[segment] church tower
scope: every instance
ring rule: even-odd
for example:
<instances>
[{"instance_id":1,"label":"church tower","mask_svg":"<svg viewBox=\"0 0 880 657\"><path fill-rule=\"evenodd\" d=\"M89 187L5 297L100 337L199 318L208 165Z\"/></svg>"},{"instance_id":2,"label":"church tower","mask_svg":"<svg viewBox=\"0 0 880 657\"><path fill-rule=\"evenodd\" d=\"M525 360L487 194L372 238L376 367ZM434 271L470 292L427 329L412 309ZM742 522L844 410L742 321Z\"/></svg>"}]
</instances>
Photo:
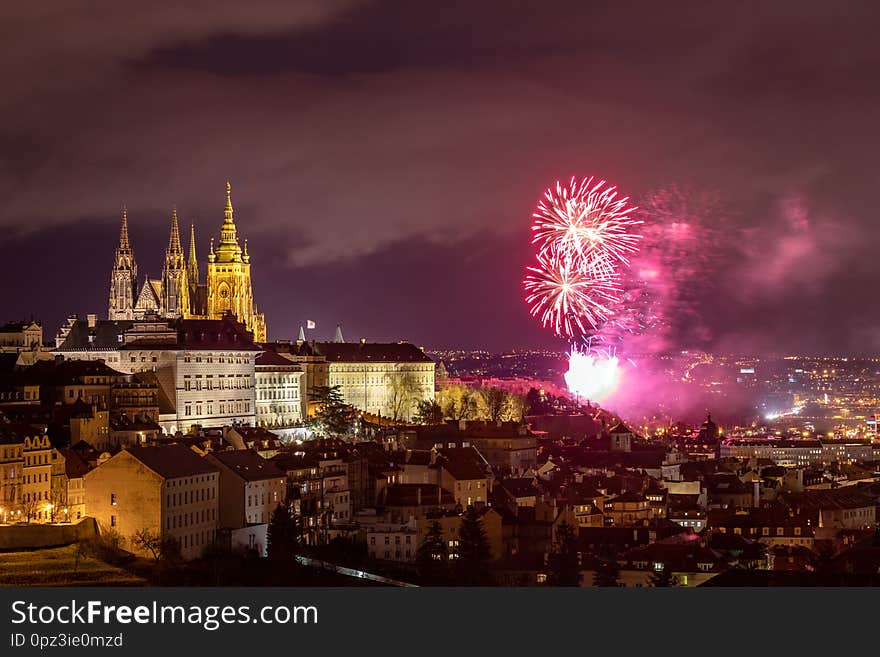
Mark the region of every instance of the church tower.
<instances>
[{"instance_id":1,"label":"church tower","mask_svg":"<svg viewBox=\"0 0 880 657\"><path fill-rule=\"evenodd\" d=\"M161 280L162 300L161 306L163 314L167 317L180 317L187 318L190 314L190 305L189 286L187 278L187 268L181 244L176 206L172 214L171 231Z\"/></svg>"},{"instance_id":2,"label":"church tower","mask_svg":"<svg viewBox=\"0 0 880 657\"><path fill-rule=\"evenodd\" d=\"M218 319L227 313L231 313L253 333L255 341L263 342L267 339L264 315L258 313L253 297L249 257L246 240L243 248L239 245L231 197L231 185L227 180L226 191L226 203L223 223L221 227L219 243L215 251L213 239L208 257L206 284L206 316L211 319Z\"/></svg>"},{"instance_id":3,"label":"church tower","mask_svg":"<svg viewBox=\"0 0 880 657\"><path fill-rule=\"evenodd\" d=\"M115 259L111 274L109 299L108 320L125 320L134 319L134 308L137 295L137 266L129 240L127 216L127 209L123 207L122 214L119 244L115 252Z\"/></svg>"},{"instance_id":4,"label":"church tower","mask_svg":"<svg viewBox=\"0 0 880 657\"><path fill-rule=\"evenodd\" d=\"M198 286L199 282L199 271L196 254L194 224L191 224L191 230L189 248L189 256L187 266L187 272L189 284L192 286Z\"/></svg>"}]
</instances>

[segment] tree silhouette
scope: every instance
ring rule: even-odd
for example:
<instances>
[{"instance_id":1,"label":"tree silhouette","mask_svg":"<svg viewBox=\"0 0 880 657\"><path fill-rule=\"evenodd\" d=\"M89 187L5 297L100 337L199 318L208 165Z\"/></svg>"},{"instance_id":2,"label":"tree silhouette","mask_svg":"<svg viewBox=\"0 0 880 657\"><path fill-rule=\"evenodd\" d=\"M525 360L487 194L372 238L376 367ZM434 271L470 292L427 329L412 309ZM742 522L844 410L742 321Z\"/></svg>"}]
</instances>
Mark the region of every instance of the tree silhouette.
<instances>
[{"instance_id":1,"label":"tree silhouette","mask_svg":"<svg viewBox=\"0 0 880 657\"><path fill-rule=\"evenodd\" d=\"M317 411L314 418L310 421L310 425L317 433L337 436L346 435L351 431L357 412L354 407L344 402L341 386L319 386L314 389L310 397L311 401L315 402Z\"/></svg>"},{"instance_id":2,"label":"tree silhouette","mask_svg":"<svg viewBox=\"0 0 880 657\"><path fill-rule=\"evenodd\" d=\"M447 546L443 536L441 525L435 520L430 526L416 553L416 563L419 575L423 583L427 585L439 585L447 582L449 574L448 565L448 555Z\"/></svg>"},{"instance_id":3,"label":"tree silhouette","mask_svg":"<svg viewBox=\"0 0 880 657\"><path fill-rule=\"evenodd\" d=\"M291 506L287 503L280 503L273 512L267 530L267 553L270 560L280 565L291 565L295 563L295 559L300 543L299 529Z\"/></svg>"},{"instance_id":4,"label":"tree silhouette","mask_svg":"<svg viewBox=\"0 0 880 657\"><path fill-rule=\"evenodd\" d=\"M492 581L489 566L491 559L491 551L481 518L473 507L469 507L463 516L460 529L458 550L455 555L455 572L458 583L467 586L490 585Z\"/></svg>"},{"instance_id":5,"label":"tree silhouette","mask_svg":"<svg viewBox=\"0 0 880 657\"><path fill-rule=\"evenodd\" d=\"M578 586L580 582L580 560L577 548L577 538L574 528L564 520L557 529L556 540L548 560L550 586Z\"/></svg>"}]
</instances>

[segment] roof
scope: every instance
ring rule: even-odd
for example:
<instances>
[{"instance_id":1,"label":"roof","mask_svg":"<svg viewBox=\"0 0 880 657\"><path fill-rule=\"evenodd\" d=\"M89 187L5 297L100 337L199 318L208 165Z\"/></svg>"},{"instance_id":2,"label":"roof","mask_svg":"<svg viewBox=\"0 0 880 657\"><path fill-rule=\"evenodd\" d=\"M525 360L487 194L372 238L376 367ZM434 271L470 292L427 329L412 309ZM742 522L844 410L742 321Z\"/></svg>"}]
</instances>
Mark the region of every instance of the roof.
<instances>
[{"instance_id":1,"label":"roof","mask_svg":"<svg viewBox=\"0 0 880 657\"><path fill-rule=\"evenodd\" d=\"M257 367L275 367L279 366L291 369L301 369L299 365L287 358L286 358L271 350L266 350L256 358L256 362L255 363Z\"/></svg>"},{"instance_id":2,"label":"roof","mask_svg":"<svg viewBox=\"0 0 880 657\"><path fill-rule=\"evenodd\" d=\"M322 356L329 362L433 362L431 358L426 355L423 350L405 341L394 343L379 343L359 342L355 343L321 342L302 343L301 345L291 345L290 352L295 355L307 355Z\"/></svg>"},{"instance_id":3,"label":"roof","mask_svg":"<svg viewBox=\"0 0 880 657\"><path fill-rule=\"evenodd\" d=\"M509 478L496 483L514 497L528 497L538 495L540 491L538 489L534 478Z\"/></svg>"},{"instance_id":4,"label":"roof","mask_svg":"<svg viewBox=\"0 0 880 657\"><path fill-rule=\"evenodd\" d=\"M160 446L143 446L127 448L125 451L155 473L166 479L171 479L217 472L217 467L200 457L189 448L179 444L172 444Z\"/></svg>"},{"instance_id":5,"label":"roof","mask_svg":"<svg viewBox=\"0 0 880 657\"><path fill-rule=\"evenodd\" d=\"M89 327L87 320L77 320L71 325L69 333L58 349L59 351L82 350L109 350L118 349L121 345L120 337L134 325L134 321L122 320L100 320L96 322L94 327Z\"/></svg>"},{"instance_id":6,"label":"roof","mask_svg":"<svg viewBox=\"0 0 880 657\"><path fill-rule=\"evenodd\" d=\"M167 331L153 338L149 333L140 333L136 341L126 343L124 334L137 324L144 325L145 322L102 320L96 321L93 327L89 327L88 322L84 320L78 320L73 323L67 336L58 351L84 350L101 351L123 349L141 349L153 347L163 349L216 349L236 351L258 351L262 349L253 343L253 334L232 316L225 316L221 319L192 319L156 320L156 322L168 326L171 331L177 331L176 340L164 337Z\"/></svg>"},{"instance_id":7,"label":"roof","mask_svg":"<svg viewBox=\"0 0 880 657\"><path fill-rule=\"evenodd\" d=\"M245 481L257 481L284 477L285 473L272 462L263 458L251 449L229 450L210 453L208 458L214 459Z\"/></svg>"},{"instance_id":8,"label":"roof","mask_svg":"<svg viewBox=\"0 0 880 657\"><path fill-rule=\"evenodd\" d=\"M66 476L70 479L80 478L91 469L88 463L78 452L71 449L61 450L65 460L65 468Z\"/></svg>"},{"instance_id":9,"label":"roof","mask_svg":"<svg viewBox=\"0 0 880 657\"><path fill-rule=\"evenodd\" d=\"M451 476L458 480L468 480L485 479L488 475L488 467L482 455L473 447L461 447L459 448L446 448L438 450L439 457L437 461Z\"/></svg>"},{"instance_id":10,"label":"roof","mask_svg":"<svg viewBox=\"0 0 880 657\"><path fill-rule=\"evenodd\" d=\"M624 422L621 421L607 431L611 434L635 434Z\"/></svg>"},{"instance_id":11,"label":"roof","mask_svg":"<svg viewBox=\"0 0 880 657\"><path fill-rule=\"evenodd\" d=\"M640 493L633 491L622 492L621 494L606 501L606 503L639 503L646 502L647 498Z\"/></svg>"},{"instance_id":12,"label":"roof","mask_svg":"<svg viewBox=\"0 0 880 657\"><path fill-rule=\"evenodd\" d=\"M56 359L39 361L19 372L16 376L18 384L34 384L58 386L82 383L83 377L108 377L117 381L127 379L130 375L113 369L100 360L63 360L58 357Z\"/></svg>"},{"instance_id":13,"label":"roof","mask_svg":"<svg viewBox=\"0 0 880 657\"><path fill-rule=\"evenodd\" d=\"M15 333L24 331L34 325L38 327L40 326L40 322L36 321L25 320L18 322L8 322L0 325L0 333Z\"/></svg>"}]
</instances>

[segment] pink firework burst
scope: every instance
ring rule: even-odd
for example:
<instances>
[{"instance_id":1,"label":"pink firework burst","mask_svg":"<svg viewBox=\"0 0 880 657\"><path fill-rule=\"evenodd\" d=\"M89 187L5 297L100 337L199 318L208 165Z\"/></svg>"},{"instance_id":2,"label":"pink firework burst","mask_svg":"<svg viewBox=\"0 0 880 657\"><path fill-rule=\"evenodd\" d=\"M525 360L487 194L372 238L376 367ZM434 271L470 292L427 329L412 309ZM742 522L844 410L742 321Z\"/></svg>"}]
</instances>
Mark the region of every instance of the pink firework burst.
<instances>
[{"instance_id":1,"label":"pink firework burst","mask_svg":"<svg viewBox=\"0 0 880 657\"><path fill-rule=\"evenodd\" d=\"M608 269L603 261L591 266L589 262L580 262L553 249L536 254L537 266L527 267L527 274L523 282L526 293L526 303L530 305L530 311L533 317L540 317L543 327L551 327L558 334L573 338L596 329L613 314L613 308L619 298L618 278L614 272Z\"/></svg>"},{"instance_id":2,"label":"pink firework burst","mask_svg":"<svg viewBox=\"0 0 880 657\"><path fill-rule=\"evenodd\" d=\"M571 258L573 262L594 271L601 266L612 274L618 263L629 264L628 256L638 250L639 234L633 232L633 228L643 222L630 216L637 208L628 204L629 197L619 197L615 186L606 186L606 180L596 180L592 177L584 178L579 182L573 176L567 185L558 181L554 187L548 188L533 214L533 242L542 254L552 250Z\"/></svg>"}]
</instances>

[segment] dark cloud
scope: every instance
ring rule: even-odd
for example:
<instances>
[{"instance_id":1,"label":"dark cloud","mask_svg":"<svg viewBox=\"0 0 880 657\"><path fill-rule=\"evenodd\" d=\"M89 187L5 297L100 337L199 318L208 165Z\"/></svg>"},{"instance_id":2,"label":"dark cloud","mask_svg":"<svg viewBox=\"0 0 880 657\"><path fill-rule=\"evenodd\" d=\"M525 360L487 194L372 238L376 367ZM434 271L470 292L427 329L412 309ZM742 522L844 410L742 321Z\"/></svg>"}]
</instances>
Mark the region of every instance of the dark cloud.
<instances>
[{"instance_id":1,"label":"dark cloud","mask_svg":"<svg viewBox=\"0 0 880 657\"><path fill-rule=\"evenodd\" d=\"M873 6L801 2L464 2L156 2L136 8L106 1L76 9L61 0L7 8L0 30L4 92L0 100L0 250L17 266L34 268L24 279L6 267L4 315L35 314L55 324L66 311L103 310L118 207L128 204L141 268L158 274L171 204L199 227L201 254L221 220L223 181L231 177L241 232L250 238L258 297L275 335L292 333L300 319L314 314L369 337L409 337L420 343L495 347L548 342L519 300L519 274L527 256L527 227L532 203L555 177L599 173L637 199L668 183L718 189L736 208L731 239L749 240L738 290L725 287L723 307L710 315L712 341L770 349L862 349L874 312L861 292L879 283L871 266L876 180L874 122L878 100ZM779 209L793 197L810 209L811 227L805 234ZM828 307L836 318L833 335L820 309ZM846 330L848 316L859 316L859 329ZM778 274L768 286L761 274Z\"/></svg>"}]
</instances>

